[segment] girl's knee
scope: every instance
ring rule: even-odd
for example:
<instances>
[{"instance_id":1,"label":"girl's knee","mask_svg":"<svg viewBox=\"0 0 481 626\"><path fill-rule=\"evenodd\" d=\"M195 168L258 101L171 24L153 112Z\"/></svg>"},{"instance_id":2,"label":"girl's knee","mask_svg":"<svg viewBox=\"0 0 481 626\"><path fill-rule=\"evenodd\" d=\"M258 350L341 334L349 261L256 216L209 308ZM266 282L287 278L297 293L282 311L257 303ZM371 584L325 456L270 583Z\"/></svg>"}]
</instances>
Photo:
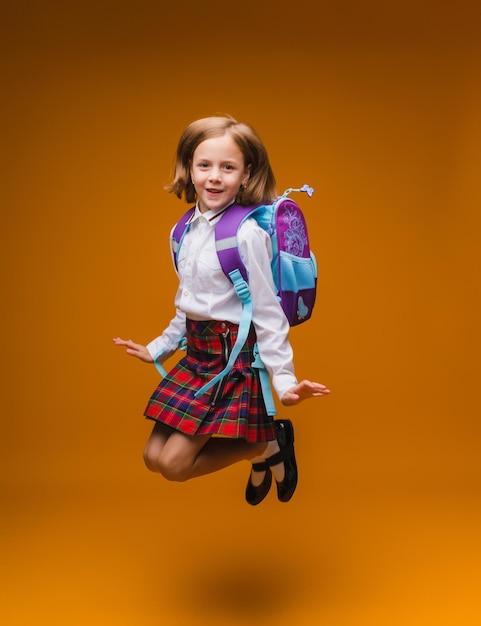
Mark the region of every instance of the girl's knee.
<instances>
[{"instance_id":1,"label":"girl's knee","mask_svg":"<svg viewBox=\"0 0 481 626\"><path fill-rule=\"evenodd\" d=\"M144 463L147 468L148 469L153 472L159 473L160 471L158 460L147 448L144 452L143 457Z\"/></svg>"},{"instance_id":2,"label":"girl's knee","mask_svg":"<svg viewBox=\"0 0 481 626\"><path fill-rule=\"evenodd\" d=\"M153 471L160 472L163 477L170 481L183 482L193 477L196 474L193 472L195 461L199 454L199 452L208 440L210 436L206 436L197 439L178 433L172 433L168 438L162 441L160 446L158 438L149 441L144 452L144 458L146 466Z\"/></svg>"},{"instance_id":3,"label":"girl's knee","mask_svg":"<svg viewBox=\"0 0 481 626\"><path fill-rule=\"evenodd\" d=\"M189 473L188 468L182 459L164 457L166 456L161 456L158 461L158 470L166 480L177 482L185 482L189 477Z\"/></svg>"}]
</instances>

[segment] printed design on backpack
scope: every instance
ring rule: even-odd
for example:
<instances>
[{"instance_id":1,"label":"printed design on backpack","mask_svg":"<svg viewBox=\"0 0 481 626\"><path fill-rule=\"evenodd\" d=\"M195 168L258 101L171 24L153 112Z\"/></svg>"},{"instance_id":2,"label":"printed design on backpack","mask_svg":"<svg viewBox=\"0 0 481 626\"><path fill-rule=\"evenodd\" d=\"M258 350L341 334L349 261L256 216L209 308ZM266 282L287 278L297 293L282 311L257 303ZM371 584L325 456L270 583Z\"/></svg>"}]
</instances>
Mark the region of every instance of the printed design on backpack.
<instances>
[{"instance_id":1,"label":"printed design on backpack","mask_svg":"<svg viewBox=\"0 0 481 626\"><path fill-rule=\"evenodd\" d=\"M304 224L297 211L290 208L287 208L283 218L284 222L287 224L287 228L284 232L284 247L287 252L295 256L302 257L304 254L304 247L309 244Z\"/></svg>"},{"instance_id":2,"label":"printed design on backpack","mask_svg":"<svg viewBox=\"0 0 481 626\"><path fill-rule=\"evenodd\" d=\"M297 315L299 320L302 321L307 318L307 317L309 313L309 309L306 305L302 296L301 294L298 298L298 302Z\"/></svg>"}]
</instances>

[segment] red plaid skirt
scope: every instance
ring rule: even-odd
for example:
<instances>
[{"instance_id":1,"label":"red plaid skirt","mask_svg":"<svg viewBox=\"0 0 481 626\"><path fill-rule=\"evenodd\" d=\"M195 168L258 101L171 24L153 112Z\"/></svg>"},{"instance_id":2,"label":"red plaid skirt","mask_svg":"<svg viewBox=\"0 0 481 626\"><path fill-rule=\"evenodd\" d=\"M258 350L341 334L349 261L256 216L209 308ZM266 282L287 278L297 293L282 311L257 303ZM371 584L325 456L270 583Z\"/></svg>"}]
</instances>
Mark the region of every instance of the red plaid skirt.
<instances>
[{"instance_id":1,"label":"red plaid skirt","mask_svg":"<svg viewBox=\"0 0 481 626\"><path fill-rule=\"evenodd\" d=\"M237 337L238 326L228 322L187 320L187 353L159 384L149 401L144 414L147 418L159 421L188 435L200 435L213 434L256 442L275 440L274 418L267 415L257 369L251 367L256 336L252 326L247 340L231 370L225 377L204 394L196 398L193 394L224 367Z\"/></svg>"}]
</instances>

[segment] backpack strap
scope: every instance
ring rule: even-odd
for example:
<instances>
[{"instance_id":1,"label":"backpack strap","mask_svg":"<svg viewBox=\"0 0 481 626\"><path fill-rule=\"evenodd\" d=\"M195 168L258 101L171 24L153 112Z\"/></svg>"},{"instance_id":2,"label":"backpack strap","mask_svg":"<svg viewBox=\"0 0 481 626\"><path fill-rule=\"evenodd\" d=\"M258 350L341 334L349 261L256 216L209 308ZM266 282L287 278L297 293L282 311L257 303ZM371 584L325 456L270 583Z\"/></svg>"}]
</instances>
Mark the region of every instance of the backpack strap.
<instances>
[{"instance_id":1,"label":"backpack strap","mask_svg":"<svg viewBox=\"0 0 481 626\"><path fill-rule=\"evenodd\" d=\"M251 327L253 308L251 294L247 280L247 270L238 251L237 232L240 225L252 212L255 207L243 207L239 205L233 205L222 215L215 227L216 250L223 271L232 283L236 292L242 303L242 312L236 340L226 365L223 370L216 375L195 393L195 398L203 394L223 378L232 368L239 354L247 339Z\"/></svg>"},{"instance_id":2,"label":"backpack strap","mask_svg":"<svg viewBox=\"0 0 481 626\"><path fill-rule=\"evenodd\" d=\"M232 368L239 354L247 339L249 333L252 320L253 305L250 290L247 283L242 276L239 269L235 269L229 275L233 283L235 289L242 302L243 306L236 341L233 347L228 361L224 369L211 379L200 389L194 393L194 398L203 394L225 377ZM263 397L267 413L270 417L276 415L276 411L270 381L269 375L260 357L257 345L257 342L254 347L254 360L250 365L258 370Z\"/></svg>"},{"instance_id":3,"label":"backpack strap","mask_svg":"<svg viewBox=\"0 0 481 626\"><path fill-rule=\"evenodd\" d=\"M239 354L247 339L252 322L253 308L251 293L248 283L248 275L247 270L239 252L237 237L238 228L247 218L264 207L260 206L245 207L238 205L234 205L221 217L215 228L216 249L220 263L224 273L231 281L238 296L242 303L242 312L236 340L226 365L223 370L214 377L195 393L195 398L203 394L225 377L232 368ZM254 360L250 366L258 369L265 406L268 415L274 416L276 412L268 373L259 355L257 344L254 345Z\"/></svg>"},{"instance_id":4,"label":"backpack strap","mask_svg":"<svg viewBox=\"0 0 481 626\"><path fill-rule=\"evenodd\" d=\"M171 239L171 246L174 264L176 270L177 272L177 255L183 238L190 227L190 222L195 211L195 207L188 210L180 219L175 226L172 232Z\"/></svg>"},{"instance_id":5,"label":"backpack strap","mask_svg":"<svg viewBox=\"0 0 481 626\"><path fill-rule=\"evenodd\" d=\"M238 250L237 239L237 230L240 225L252 211L254 207L243 207L239 205L233 205L221 217L215 228L216 248L221 266L225 274L231 281L237 294L243 303L242 315L238 330L238 335L227 364L223 370L199 390L195 393L195 397L206 392L230 371L248 336L252 319L252 301L250 291L247 282L247 271ZM195 207L190 209L182 216L173 229L171 237L171 246L174 265L177 271L178 264L177 260L180 247L183 239L190 227L190 222L195 211ZM157 360L160 354L156 354L154 362L159 372L165 376L165 371Z\"/></svg>"},{"instance_id":6,"label":"backpack strap","mask_svg":"<svg viewBox=\"0 0 481 626\"><path fill-rule=\"evenodd\" d=\"M260 357L257 343L256 343L253 350L254 360L251 365L254 368L258 369L263 398L267 414L270 416L276 416L276 410L269 375L265 366Z\"/></svg>"},{"instance_id":7,"label":"backpack strap","mask_svg":"<svg viewBox=\"0 0 481 626\"><path fill-rule=\"evenodd\" d=\"M238 269L243 279L247 282L248 277L246 268L239 252L237 237L237 233L238 229L243 222L258 207L252 206L245 207L238 205L233 205L222 215L215 227L215 241L216 249L221 266L226 276L234 283L230 273Z\"/></svg>"}]
</instances>

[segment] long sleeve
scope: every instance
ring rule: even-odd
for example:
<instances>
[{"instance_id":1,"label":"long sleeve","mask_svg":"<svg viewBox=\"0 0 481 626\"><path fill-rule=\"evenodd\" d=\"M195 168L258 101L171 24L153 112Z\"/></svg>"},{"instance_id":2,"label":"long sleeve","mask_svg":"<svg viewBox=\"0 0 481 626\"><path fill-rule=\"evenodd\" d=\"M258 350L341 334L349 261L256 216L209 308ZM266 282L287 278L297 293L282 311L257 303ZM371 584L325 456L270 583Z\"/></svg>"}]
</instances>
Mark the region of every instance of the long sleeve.
<instances>
[{"instance_id":1,"label":"long sleeve","mask_svg":"<svg viewBox=\"0 0 481 626\"><path fill-rule=\"evenodd\" d=\"M177 349L181 340L185 334L186 324L186 313L177 308L176 314L162 334L147 345L147 349L154 360L158 359L161 363L174 353Z\"/></svg>"}]
</instances>

